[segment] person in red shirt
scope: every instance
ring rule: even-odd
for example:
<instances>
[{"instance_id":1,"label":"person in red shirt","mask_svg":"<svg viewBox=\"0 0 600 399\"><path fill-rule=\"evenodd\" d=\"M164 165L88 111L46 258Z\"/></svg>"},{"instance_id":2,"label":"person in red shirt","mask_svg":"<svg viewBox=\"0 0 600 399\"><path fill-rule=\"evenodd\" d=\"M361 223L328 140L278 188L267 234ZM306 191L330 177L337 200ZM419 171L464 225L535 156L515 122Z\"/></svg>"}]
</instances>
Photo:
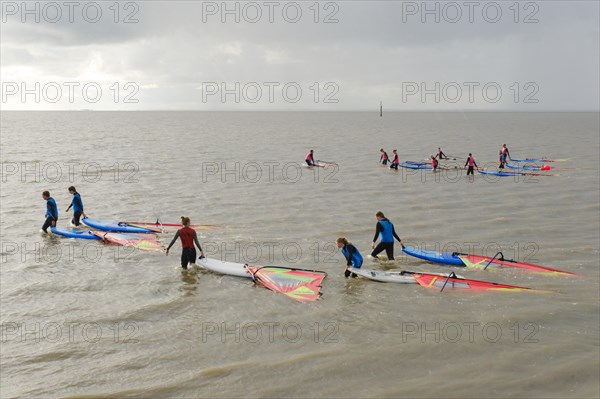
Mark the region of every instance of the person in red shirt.
<instances>
[{"instance_id":1,"label":"person in red shirt","mask_svg":"<svg viewBox=\"0 0 600 399\"><path fill-rule=\"evenodd\" d=\"M433 172L435 173L438 167L439 163L435 156L431 155L431 163Z\"/></svg>"},{"instance_id":2,"label":"person in red shirt","mask_svg":"<svg viewBox=\"0 0 600 399\"><path fill-rule=\"evenodd\" d=\"M315 166L314 153L315 152L311 149L307 154L305 158L305 161L308 166Z\"/></svg>"},{"instance_id":3,"label":"person in red shirt","mask_svg":"<svg viewBox=\"0 0 600 399\"><path fill-rule=\"evenodd\" d=\"M196 254L194 243L196 244L201 253L200 259L204 257L204 253L198 241L197 234L195 230L189 227L191 222L189 217L181 216L181 222L183 227L177 231L173 239L166 250L167 257L170 249L178 238L180 238L182 244L181 265L183 269L187 269L189 263L195 264Z\"/></svg>"},{"instance_id":4,"label":"person in red shirt","mask_svg":"<svg viewBox=\"0 0 600 399\"><path fill-rule=\"evenodd\" d=\"M387 165L389 159L388 155L384 150L382 147L380 150L381 157L380 155L380 163L384 164L382 165Z\"/></svg>"},{"instance_id":5,"label":"person in red shirt","mask_svg":"<svg viewBox=\"0 0 600 399\"><path fill-rule=\"evenodd\" d=\"M399 159L398 154L396 149L393 150L394 157L390 166L391 169L396 169L397 171L399 164Z\"/></svg>"},{"instance_id":6,"label":"person in red shirt","mask_svg":"<svg viewBox=\"0 0 600 399\"><path fill-rule=\"evenodd\" d=\"M467 167L468 167L467 172L467 176L470 175L474 175L474 168L476 168L478 167L473 156L472 157L472 153L469 153L469 155L464 166Z\"/></svg>"}]
</instances>

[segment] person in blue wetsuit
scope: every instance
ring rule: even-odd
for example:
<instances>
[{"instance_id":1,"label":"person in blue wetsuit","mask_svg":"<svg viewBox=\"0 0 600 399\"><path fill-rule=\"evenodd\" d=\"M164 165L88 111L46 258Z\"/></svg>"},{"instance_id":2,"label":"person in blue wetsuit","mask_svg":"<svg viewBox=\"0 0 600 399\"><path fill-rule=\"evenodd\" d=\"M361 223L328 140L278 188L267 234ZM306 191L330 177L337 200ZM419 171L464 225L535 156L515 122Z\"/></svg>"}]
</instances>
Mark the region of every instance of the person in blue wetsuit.
<instances>
[{"instance_id":1,"label":"person in blue wetsuit","mask_svg":"<svg viewBox=\"0 0 600 399\"><path fill-rule=\"evenodd\" d=\"M46 233L48 233L47 229L51 226L55 226L58 219L58 212L57 205L54 199L50 195L49 191L43 191L42 196L46 203L46 211L45 215L46 219L41 229Z\"/></svg>"},{"instance_id":2,"label":"person in blue wetsuit","mask_svg":"<svg viewBox=\"0 0 600 399\"><path fill-rule=\"evenodd\" d=\"M345 271L345 277L347 278L351 276L354 278L358 277L355 273L351 273L349 269L350 267L359 268L362 266L363 260L362 256L357 248L352 244L348 242L346 238L340 237L336 239L337 248L340 248L342 253L346 259L347 267Z\"/></svg>"},{"instance_id":3,"label":"person in blue wetsuit","mask_svg":"<svg viewBox=\"0 0 600 399\"><path fill-rule=\"evenodd\" d=\"M375 214L378 221L376 226L376 230L371 247L373 250L371 256L376 258L379 253L385 250L389 260L394 260L394 238L398 240L403 248L405 247L400 238L395 231L393 224L384 216L383 212L380 211ZM375 243L379 237L381 242L375 248Z\"/></svg>"},{"instance_id":4,"label":"person in blue wetsuit","mask_svg":"<svg viewBox=\"0 0 600 399\"><path fill-rule=\"evenodd\" d=\"M67 213L73 206L73 212L74 214L71 223L76 226L80 226L80 219L82 215L85 217L84 209L80 194L79 194L74 186L70 186L68 189L69 193L73 196L72 202L66 210Z\"/></svg>"}]
</instances>

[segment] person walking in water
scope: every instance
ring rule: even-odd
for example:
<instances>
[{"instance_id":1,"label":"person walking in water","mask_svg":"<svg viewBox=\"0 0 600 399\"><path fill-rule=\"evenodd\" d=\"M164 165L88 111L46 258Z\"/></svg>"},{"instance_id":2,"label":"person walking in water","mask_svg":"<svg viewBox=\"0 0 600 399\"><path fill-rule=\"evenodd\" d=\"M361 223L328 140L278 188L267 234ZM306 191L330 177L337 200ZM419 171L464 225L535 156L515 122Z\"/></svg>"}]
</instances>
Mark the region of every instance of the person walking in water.
<instances>
[{"instance_id":1,"label":"person walking in water","mask_svg":"<svg viewBox=\"0 0 600 399\"><path fill-rule=\"evenodd\" d=\"M507 159L510 159L510 154L506 144L503 144L501 150L500 149L500 153L502 160L502 164L506 164Z\"/></svg>"},{"instance_id":2,"label":"person walking in water","mask_svg":"<svg viewBox=\"0 0 600 399\"><path fill-rule=\"evenodd\" d=\"M42 196L46 202L46 206L45 221L42 227L43 233L48 233L47 229L51 226L55 226L58 219L58 210L57 205L54 199L50 195L49 191L43 191Z\"/></svg>"},{"instance_id":3,"label":"person walking in water","mask_svg":"<svg viewBox=\"0 0 600 399\"><path fill-rule=\"evenodd\" d=\"M199 243L196 231L189 227L191 222L190 217L181 216L181 223L183 227L177 231L174 237L166 250L166 254L168 257L170 248L173 246L178 237L181 239L182 248L181 261L181 265L183 269L187 269L189 263L195 264L196 256L196 251L194 246L194 242L201 253L200 259L204 257L204 253Z\"/></svg>"},{"instance_id":4,"label":"person walking in water","mask_svg":"<svg viewBox=\"0 0 600 399\"><path fill-rule=\"evenodd\" d=\"M84 209L80 194L79 194L74 186L70 186L68 189L69 193L73 195L72 202L66 210L67 213L73 206L73 217L71 223L75 226L80 226L80 219L82 215L85 217Z\"/></svg>"},{"instance_id":5,"label":"person walking in water","mask_svg":"<svg viewBox=\"0 0 600 399\"><path fill-rule=\"evenodd\" d=\"M431 155L431 162L433 173L435 173L438 167L439 163L435 156Z\"/></svg>"},{"instance_id":6,"label":"person walking in water","mask_svg":"<svg viewBox=\"0 0 600 399\"><path fill-rule=\"evenodd\" d=\"M399 164L399 159L398 154L396 149L393 150L394 157L390 166L391 169L396 169L397 171Z\"/></svg>"},{"instance_id":7,"label":"person walking in water","mask_svg":"<svg viewBox=\"0 0 600 399\"><path fill-rule=\"evenodd\" d=\"M478 167L471 152L469 155L466 161L465 166L466 167L468 167L467 172L467 176L470 175L474 175L474 168Z\"/></svg>"},{"instance_id":8,"label":"person walking in water","mask_svg":"<svg viewBox=\"0 0 600 399\"><path fill-rule=\"evenodd\" d=\"M401 245L404 248L402 241L395 231L393 224L384 216L383 212L379 211L376 214L377 221L375 234L373 240L371 247L373 250L371 254L372 257L377 258L377 255L385 249L388 260L394 260L394 237ZM376 248L375 243L379 237L380 241Z\"/></svg>"},{"instance_id":9,"label":"person walking in water","mask_svg":"<svg viewBox=\"0 0 600 399\"><path fill-rule=\"evenodd\" d=\"M384 150L382 147L380 150L381 157L380 155L380 163L384 164L382 165L387 165L389 159L388 155Z\"/></svg>"},{"instance_id":10,"label":"person walking in water","mask_svg":"<svg viewBox=\"0 0 600 399\"><path fill-rule=\"evenodd\" d=\"M350 268L360 268L363 262L363 258L358 249L352 244L348 242L346 238L342 237L336 238L337 247L341 249L341 251L344 256L346 260L346 269L344 274L346 278L351 276L354 278L358 276L354 273L351 273Z\"/></svg>"}]
</instances>

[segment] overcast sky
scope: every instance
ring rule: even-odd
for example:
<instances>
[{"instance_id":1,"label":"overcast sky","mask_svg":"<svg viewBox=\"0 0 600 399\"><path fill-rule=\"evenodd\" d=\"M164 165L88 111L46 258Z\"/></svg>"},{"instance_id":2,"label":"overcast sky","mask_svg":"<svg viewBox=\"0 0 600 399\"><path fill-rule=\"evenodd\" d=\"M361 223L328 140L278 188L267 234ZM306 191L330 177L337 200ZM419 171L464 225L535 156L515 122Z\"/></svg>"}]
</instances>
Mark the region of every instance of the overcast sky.
<instances>
[{"instance_id":1,"label":"overcast sky","mask_svg":"<svg viewBox=\"0 0 600 399\"><path fill-rule=\"evenodd\" d=\"M518 1L493 2L465 1L451 2L369 1L227 2L162 1L106 2L40 2L2 1L1 52L2 109L64 110L71 109L120 110L300 110L337 111L378 109L381 100L385 110L499 110L532 111L555 110L599 111L599 1Z\"/></svg>"}]
</instances>

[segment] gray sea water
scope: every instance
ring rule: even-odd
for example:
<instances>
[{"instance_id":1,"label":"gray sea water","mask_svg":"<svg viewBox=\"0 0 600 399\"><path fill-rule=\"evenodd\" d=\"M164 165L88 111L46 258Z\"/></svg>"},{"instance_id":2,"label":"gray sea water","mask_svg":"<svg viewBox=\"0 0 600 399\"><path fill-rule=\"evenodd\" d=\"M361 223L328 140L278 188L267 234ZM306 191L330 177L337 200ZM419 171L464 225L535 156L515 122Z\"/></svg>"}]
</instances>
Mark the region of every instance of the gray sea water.
<instances>
[{"instance_id":1,"label":"gray sea water","mask_svg":"<svg viewBox=\"0 0 600 399\"><path fill-rule=\"evenodd\" d=\"M595 113L388 113L381 118L375 113L27 112L2 112L0 153L2 167L0 300L1 320L1 398L44 397L412 397L599 397L600 249L599 115ZM59 226L68 227L69 185L80 191L88 215L100 219L177 222L180 215L189 215L194 223L224 225L224 230L202 232L200 240L209 256L235 262L284 265L327 271L321 301L301 304L240 278L217 275L198 268L180 271L178 242L170 256L40 234L45 208L40 192L49 190L60 208ZM346 236L367 257L379 209L389 217L404 242L430 249L457 250L492 255L501 249L505 256L578 273L580 278L533 274L514 269L487 271L455 270L466 277L543 289L552 293L451 291L343 278L344 262L333 241ZM464 172L392 171L379 165L379 148L398 149L401 160L422 160L440 147L458 160L446 163L461 166L471 151L479 165L495 166L499 147L506 142L514 158L547 157L563 161L552 163L551 177L522 176L517 178L464 177ZM395 262L378 262L365 258L365 268L441 272L451 270L402 255L397 246ZM307 151L313 148L317 159L337 162L338 168L313 170L300 167Z\"/></svg>"}]
</instances>

